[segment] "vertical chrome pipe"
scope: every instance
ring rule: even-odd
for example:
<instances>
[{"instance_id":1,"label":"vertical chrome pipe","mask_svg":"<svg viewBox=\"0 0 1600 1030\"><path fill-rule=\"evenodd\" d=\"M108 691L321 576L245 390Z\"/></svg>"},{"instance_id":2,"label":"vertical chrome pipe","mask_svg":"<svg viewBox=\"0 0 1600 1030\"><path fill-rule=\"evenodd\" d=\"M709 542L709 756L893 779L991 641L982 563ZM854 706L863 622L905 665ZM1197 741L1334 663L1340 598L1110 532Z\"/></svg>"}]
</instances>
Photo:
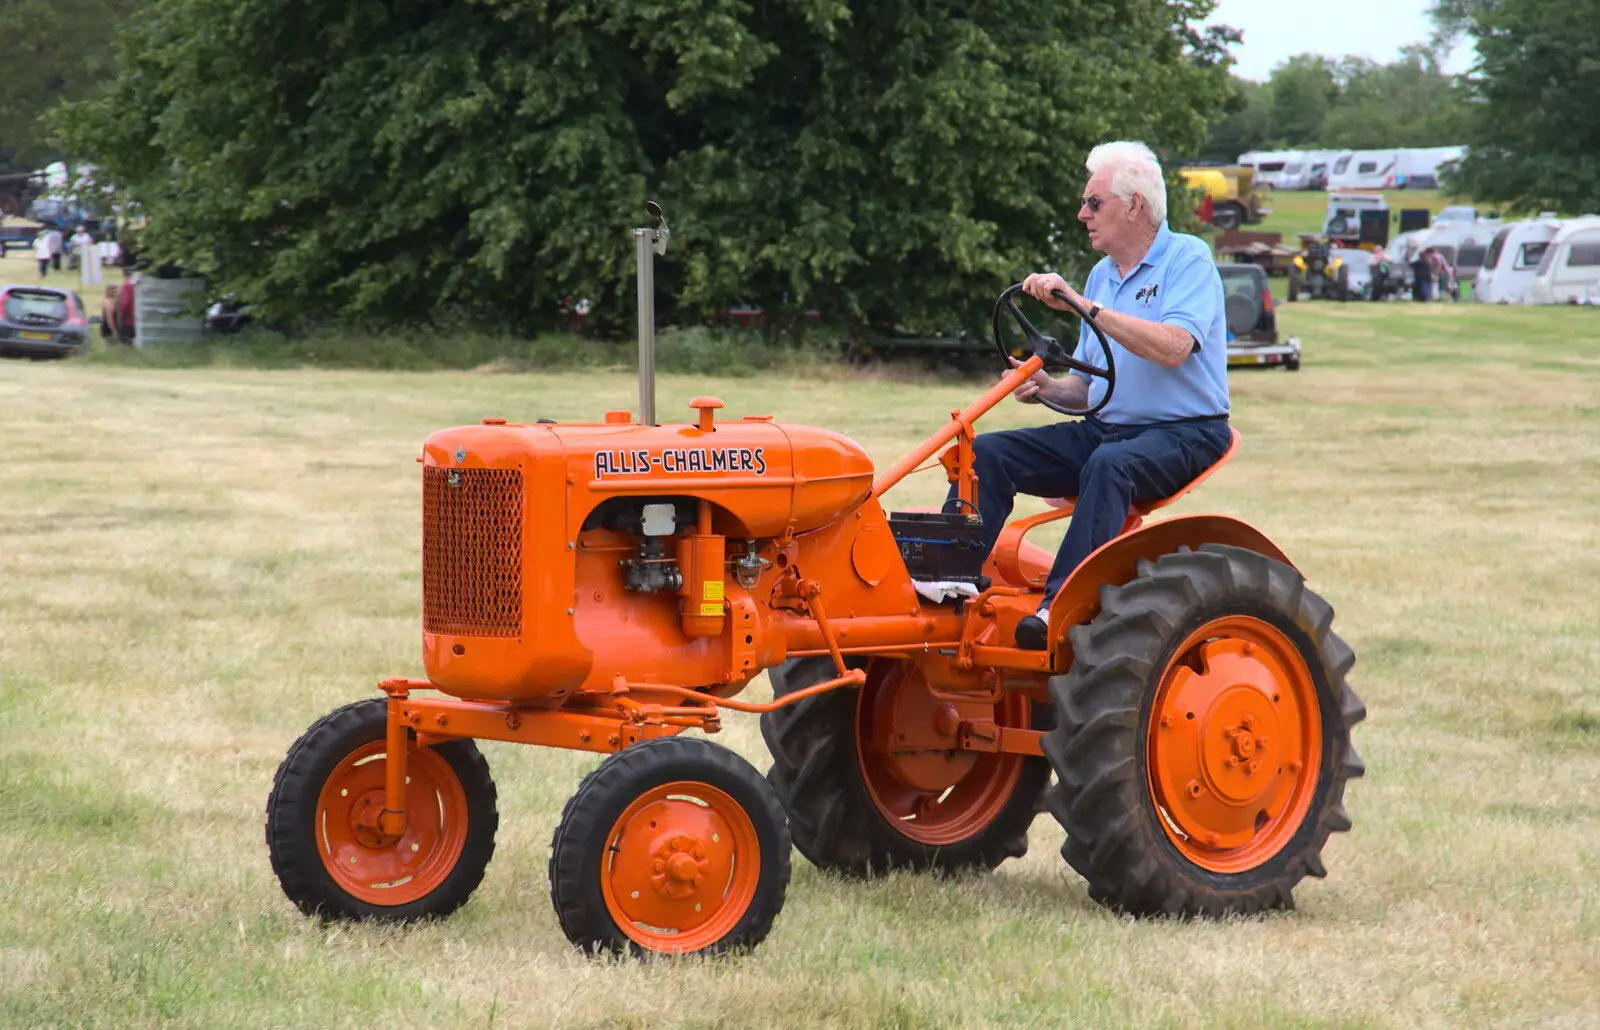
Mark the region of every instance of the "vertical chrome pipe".
<instances>
[{"instance_id":1,"label":"vertical chrome pipe","mask_svg":"<svg viewBox=\"0 0 1600 1030\"><path fill-rule=\"evenodd\" d=\"M655 330L652 244L656 233L650 229L638 228L631 230L636 242L638 318L639 422L644 425L655 425Z\"/></svg>"}]
</instances>

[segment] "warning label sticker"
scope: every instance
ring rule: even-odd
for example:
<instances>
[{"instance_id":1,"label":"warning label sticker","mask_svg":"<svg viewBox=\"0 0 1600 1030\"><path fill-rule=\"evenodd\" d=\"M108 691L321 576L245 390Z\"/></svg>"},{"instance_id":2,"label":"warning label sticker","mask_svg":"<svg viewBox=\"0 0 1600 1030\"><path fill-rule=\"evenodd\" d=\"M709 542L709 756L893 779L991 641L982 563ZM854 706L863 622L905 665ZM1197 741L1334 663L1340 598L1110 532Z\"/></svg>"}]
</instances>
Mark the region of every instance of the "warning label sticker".
<instances>
[{"instance_id":1,"label":"warning label sticker","mask_svg":"<svg viewBox=\"0 0 1600 1030\"><path fill-rule=\"evenodd\" d=\"M705 600L710 601L715 600L720 601L724 599L724 581L707 581L704 585L703 596Z\"/></svg>"}]
</instances>

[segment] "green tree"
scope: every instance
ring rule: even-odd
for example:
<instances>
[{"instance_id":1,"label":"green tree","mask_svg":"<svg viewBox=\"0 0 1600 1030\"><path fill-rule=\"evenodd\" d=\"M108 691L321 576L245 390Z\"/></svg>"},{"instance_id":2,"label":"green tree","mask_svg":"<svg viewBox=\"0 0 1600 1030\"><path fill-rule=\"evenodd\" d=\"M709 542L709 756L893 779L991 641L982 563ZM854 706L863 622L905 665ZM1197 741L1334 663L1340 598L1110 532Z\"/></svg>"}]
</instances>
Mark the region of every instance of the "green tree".
<instances>
[{"instance_id":1,"label":"green tree","mask_svg":"<svg viewBox=\"0 0 1600 1030\"><path fill-rule=\"evenodd\" d=\"M648 197L662 202L675 235L657 276L668 317L691 320L739 298L782 311L818 307L833 321L891 318L914 326L976 322L999 286L1047 263L1073 268L1085 249L1073 218L1087 149L1109 137L1139 138L1177 153L1194 152L1227 82L1216 38L1196 31L1212 0L1063 0L1043 7L1011 0L972 5L919 2L688 0L414 0L333 4L299 0L148 0L126 35L119 78L108 97L68 109L65 139L100 166L147 213L146 253L181 263L261 302L268 318L420 319L451 308L477 320L530 328L552 318L563 298L587 297L615 320L631 305L632 248L624 236Z\"/></svg>"},{"instance_id":2,"label":"green tree","mask_svg":"<svg viewBox=\"0 0 1600 1030\"><path fill-rule=\"evenodd\" d=\"M118 29L139 0L5 0L0 5L0 162L29 170L65 155L51 142L49 127L41 120L41 113L62 100L77 100L95 95L113 75L111 44Z\"/></svg>"},{"instance_id":3,"label":"green tree","mask_svg":"<svg viewBox=\"0 0 1600 1030\"><path fill-rule=\"evenodd\" d=\"M1600 210L1600 106L1594 102L1600 95L1600 0L1576 0L1560 5L1537 0L1500 0L1474 8L1468 30L1475 41L1480 59L1470 80L1475 102L1471 105L1468 155L1445 185L1461 194L1522 211L1547 209L1575 213Z\"/></svg>"},{"instance_id":4,"label":"green tree","mask_svg":"<svg viewBox=\"0 0 1600 1030\"><path fill-rule=\"evenodd\" d=\"M1302 54L1293 57L1273 70L1267 86L1271 100L1271 129L1274 146L1311 146L1322 137L1324 121L1340 95L1335 63L1320 55Z\"/></svg>"},{"instance_id":5,"label":"green tree","mask_svg":"<svg viewBox=\"0 0 1600 1030\"><path fill-rule=\"evenodd\" d=\"M1211 127L1200 155L1201 160L1208 161L1234 162L1242 153L1266 147L1272 139L1272 111L1271 94L1263 84L1230 76L1229 83L1230 94L1223 106L1224 115Z\"/></svg>"},{"instance_id":6,"label":"green tree","mask_svg":"<svg viewBox=\"0 0 1600 1030\"><path fill-rule=\"evenodd\" d=\"M1461 144L1467 130L1467 106L1462 87L1440 70L1436 53L1426 46L1403 47L1401 58L1385 65L1353 56L1340 62L1335 75L1340 87L1337 100L1324 119L1321 140L1324 146L1355 149L1443 146Z\"/></svg>"}]
</instances>

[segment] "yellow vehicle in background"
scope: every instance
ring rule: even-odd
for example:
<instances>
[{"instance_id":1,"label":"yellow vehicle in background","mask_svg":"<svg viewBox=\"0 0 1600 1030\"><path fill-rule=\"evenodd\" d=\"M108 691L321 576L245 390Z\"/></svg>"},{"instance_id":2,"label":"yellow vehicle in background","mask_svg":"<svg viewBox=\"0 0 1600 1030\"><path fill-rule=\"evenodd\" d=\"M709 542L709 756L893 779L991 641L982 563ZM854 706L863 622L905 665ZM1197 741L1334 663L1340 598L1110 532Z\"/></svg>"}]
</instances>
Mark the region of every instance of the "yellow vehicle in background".
<instances>
[{"instance_id":1,"label":"yellow vehicle in background","mask_svg":"<svg viewBox=\"0 0 1600 1030\"><path fill-rule=\"evenodd\" d=\"M1236 229L1245 224L1259 223L1272 210L1264 205L1264 191L1255 187L1255 170L1247 166L1186 166L1179 169L1185 185L1204 194L1200 209L1202 218L1224 230ZM1210 217L1204 214L1209 207Z\"/></svg>"}]
</instances>

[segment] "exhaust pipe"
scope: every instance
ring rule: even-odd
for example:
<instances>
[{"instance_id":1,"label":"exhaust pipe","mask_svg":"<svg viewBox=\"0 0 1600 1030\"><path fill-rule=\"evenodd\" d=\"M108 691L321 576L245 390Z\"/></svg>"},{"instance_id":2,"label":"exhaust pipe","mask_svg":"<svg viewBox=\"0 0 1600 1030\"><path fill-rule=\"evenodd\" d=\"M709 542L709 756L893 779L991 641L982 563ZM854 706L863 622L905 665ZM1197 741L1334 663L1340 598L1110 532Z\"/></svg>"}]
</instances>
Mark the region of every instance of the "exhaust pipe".
<instances>
[{"instance_id":1,"label":"exhaust pipe","mask_svg":"<svg viewBox=\"0 0 1600 1030\"><path fill-rule=\"evenodd\" d=\"M655 425L655 336L653 255L665 253L670 234L661 207L653 201L646 201L647 212L658 222L654 228L635 228L630 232L636 243L639 359L638 363L640 424Z\"/></svg>"}]
</instances>

